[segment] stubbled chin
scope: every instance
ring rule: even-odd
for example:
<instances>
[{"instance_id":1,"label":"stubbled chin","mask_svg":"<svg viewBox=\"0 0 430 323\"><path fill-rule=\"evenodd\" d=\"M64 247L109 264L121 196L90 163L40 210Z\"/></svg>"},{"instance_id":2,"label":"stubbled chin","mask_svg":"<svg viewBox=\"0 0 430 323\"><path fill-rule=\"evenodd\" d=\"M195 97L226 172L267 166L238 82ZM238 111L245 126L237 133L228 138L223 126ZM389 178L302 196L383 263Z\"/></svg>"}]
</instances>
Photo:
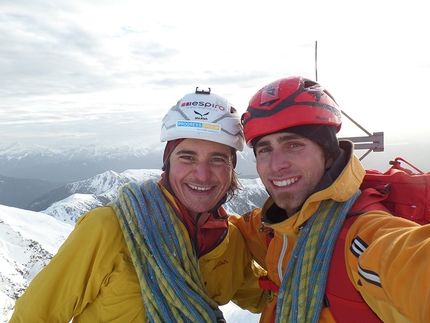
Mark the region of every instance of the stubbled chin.
<instances>
[{"instance_id":1,"label":"stubbled chin","mask_svg":"<svg viewBox=\"0 0 430 323\"><path fill-rule=\"evenodd\" d=\"M284 209L288 206L296 204L295 203L294 194L283 192L285 193L278 192L276 193L271 193L271 196L272 198L278 206Z\"/></svg>"},{"instance_id":2,"label":"stubbled chin","mask_svg":"<svg viewBox=\"0 0 430 323\"><path fill-rule=\"evenodd\" d=\"M188 200L188 209L192 210L199 213L201 212L205 212L209 210L214 206L215 206L214 202L214 198L213 198L209 196L207 197L195 197Z\"/></svg>"}]
</instances>

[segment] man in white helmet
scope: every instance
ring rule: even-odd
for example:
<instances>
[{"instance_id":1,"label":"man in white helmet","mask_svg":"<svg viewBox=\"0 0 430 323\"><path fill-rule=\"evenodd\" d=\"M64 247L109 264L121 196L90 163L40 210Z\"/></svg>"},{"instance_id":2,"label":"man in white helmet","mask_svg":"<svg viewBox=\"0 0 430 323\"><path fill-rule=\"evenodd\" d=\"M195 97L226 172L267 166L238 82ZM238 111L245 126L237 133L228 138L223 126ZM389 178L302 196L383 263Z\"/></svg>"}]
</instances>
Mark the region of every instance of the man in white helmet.
<instances>
[{"instance_id":1,"label":"man in white helmet","mask_svg":"<svg viewBox=\"0 0 430 323\"><path fill-rule=\"evenodd\" d=\"M236 151L242 149L244 140L239 117L236 111L226 99L206 91L196 89L195 93L188 94L169 110L162 122L161 141L167 141L163 159L163 172L161 182L128 183L121 188L117 199L107 206L94 209L79 219L74 230L50 262L33 280L24 294L17 300L15 311L10 322L75 322L224 322L223 316L218 307L232 300L240 306L254 312L261 312L266 297L258 285L258 277L264 274L260 268L254 267L251 256L238 229L226 220L228 216L221 205L233 195L238 186L238 180L235 174Z\"/></svg>"}]
</instances>

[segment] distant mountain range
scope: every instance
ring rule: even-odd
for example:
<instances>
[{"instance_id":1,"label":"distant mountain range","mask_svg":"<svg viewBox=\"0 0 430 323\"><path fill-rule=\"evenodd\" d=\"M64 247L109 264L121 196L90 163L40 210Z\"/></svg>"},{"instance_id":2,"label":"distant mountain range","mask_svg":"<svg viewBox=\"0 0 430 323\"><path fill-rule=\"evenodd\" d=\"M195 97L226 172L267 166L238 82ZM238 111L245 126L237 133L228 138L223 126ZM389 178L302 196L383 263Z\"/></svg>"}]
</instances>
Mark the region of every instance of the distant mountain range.
<instances>
[{"instance_id":1,"label":"distant mountain range","mask_svg":"<svg viewBox=\"0 0 430 323\"><path fill-rule=\"evenodd\" d=\"M52 182L36 179L29 179L15 178L3 176L0 175L0 204L2 205L18 207L24 209L30 209L29 207L30 203L36 199L41 197L42 195L60 187L66 183Z\"/></svg>"},{"instance_id":2,"label":"distant mountain range","mask_svg":"<svg viewBox=\"0 0 430 323\"><path fill-rule=\"evenodd\" d=\"M160 143L147 147L143 145L131 145L113 146L92 144L60 148L55 148L43 146L25 146L18 143L4 147L0 146L0 176L42 180L62 183L83 180L101 173L111 170L119 173L129 169L162 169L162 156L164 149L164 144ZM252 151L247 147L239 155L236 171L241 178L254 178L258 176L255 169L254 157Z\"/></svg>"},{"instance_id":3,"label":"distant mountain range","mask_svg":"<svg viewBox=\"0 0 430 323\"><path fill-rule=\"evenodd\" d=\"M144 168L151 169L161 168L162 162L162 154L163 146L159 145L143 148L132 146L117 146L113 147L93 144L76 146L61 148L56 148L41 146L24 146L19 144L16 144L0 148L0 175L10 177L45 180L45 181L65 183L75 181L83 180L109 170L120 172L130 169L140 169Z\"/></svg>"},{"instance_id":4,"label":"distant mountain range","mask_svg":"<svg viewBox=\"0 0 430 323\"><path fill-rule=\"evenodd\" d=\"M45 208L47 202L52 201L52 196L47 200L44 195L55 189L60 189L55 192L58 201L70 195L70 186L63 186L69 183L82 181L106 172L120 173L130 169L161 169L164 145L160 144L148 147L141 145L124 145L115 147L95 144L61 148L56 148L41 146L33 146L29 147L18 144L0 147L0 204L25 209L39 211ZM236 172L240 178L258 178L255 168L252 151L247 147L244 151L239 153ZM79 190L72 193L80 193Z\"/></svg>"}]
</instances>

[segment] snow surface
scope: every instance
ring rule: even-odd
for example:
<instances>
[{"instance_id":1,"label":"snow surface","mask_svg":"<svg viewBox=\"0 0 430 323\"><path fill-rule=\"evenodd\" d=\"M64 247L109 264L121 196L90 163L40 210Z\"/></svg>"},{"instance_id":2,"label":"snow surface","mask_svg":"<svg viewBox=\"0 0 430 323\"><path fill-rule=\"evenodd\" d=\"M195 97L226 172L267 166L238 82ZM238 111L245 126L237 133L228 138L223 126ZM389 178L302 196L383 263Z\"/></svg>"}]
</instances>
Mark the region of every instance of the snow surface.
<instances>
[{"instance_id":1,"label":"snow surface","mask_svg":"<svg viewBox=\"0 0 430 323\"><path fill-rule=\"evenodd\" d=\"M27 285L33 278L49 261L73 229L73 225L43 213L28 211L0 205L0 322L8 322L12 314L15 301L24 291ZM244 323L249 323L258 322L260 316L242 310L232 303L230 303L220 308L224 313L227 322Z\"/></svg>"}]
</instances>

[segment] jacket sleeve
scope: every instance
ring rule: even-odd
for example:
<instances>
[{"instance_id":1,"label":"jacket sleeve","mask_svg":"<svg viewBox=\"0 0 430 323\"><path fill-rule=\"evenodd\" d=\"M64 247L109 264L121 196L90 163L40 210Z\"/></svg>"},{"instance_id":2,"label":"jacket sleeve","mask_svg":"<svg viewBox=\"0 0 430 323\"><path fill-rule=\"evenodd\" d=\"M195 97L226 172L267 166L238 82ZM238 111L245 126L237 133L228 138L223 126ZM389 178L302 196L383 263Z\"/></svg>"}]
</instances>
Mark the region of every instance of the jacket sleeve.
<instances>
[{"instance_id":1,"label":"jacket sleeve","mask_svg":"<svg viewBox=\"0 0 430 323\"><path fill-rule=\"evenodd\" d=\"M380 317L384 322L428 322L430 315L430 225L422 226L410 221L379 211L373 211L362 215L357 219L348 232L345 249L348 273L357 290L361 293L366 302Z\"/></svg>"},{"instance_id":2,"label":"jacket sleeve","mask_svg":"<svg viewBox=\"0 0 430 323\"><path fill-rule=\"evenodd\" d=\"M119 239L123 239L115 214L111 208L103 207L91 211L79 219L74 229L47 266L32 280L24 294L16 301L14 313L10 321L11 323L22 322L60 322L65 323L70 322L71 318L82 312L86 305L96 298L102 285L106 283L113 268L118 260L118 252L114 252L121 244Z\"/></svg>"},{"instance_id":3,"label":"jacket sleeve","mask_svg":"<svg viewBox=\"0 0 430 323\"><path fill-rule=\"evenodd\" d=\"M228 230L236 232L231 234L237 234L240 239L236 239L234 246L237 252L239 252L243 255L240 257L236 257L236 259L242 259L240 264L236 261L235 266L235 270L239 270L241 273L237 273L237 277L241 279L241 283L235 292L232 301L241 308L246 309L253 313L261 313L266 301L265 291L260 288L258 280L260 276L265 276L267 272L254 262L253 258L244 241L238 229L234 225L230 224Z\"/></svg>"},{"instance_id":4,"label":"jacket sleeve","mask_svg":"<svg viewBox=\"0 0 430 323\"><path fill-rule=\"evenodd\" d=\"M266 235L262 231L263 226L260 219L260 215L261 209L254 209L254 210L243 214L241 217L233 215L229 217L229 221L237 227L241 233L243 237L248 248L253 256L255 261L264 268L266 269L267 244Z\"/></svg>"},{"instance_id":5,"label":"jacket sleeve","mask_svg":"<svg viewBox=\"0 0 430 323\"><path fill-rule=\"evenodd\" d=\"M236 292L232 300L235 304L244 309L246 309L253 313L261 313L265 304L267 300L266 296L265 291L260 288L256 276L265 276L266 272L262 268L257 265L250 263L245 269L243 282L239 289Z\"/></svg>"}]
</instances>

